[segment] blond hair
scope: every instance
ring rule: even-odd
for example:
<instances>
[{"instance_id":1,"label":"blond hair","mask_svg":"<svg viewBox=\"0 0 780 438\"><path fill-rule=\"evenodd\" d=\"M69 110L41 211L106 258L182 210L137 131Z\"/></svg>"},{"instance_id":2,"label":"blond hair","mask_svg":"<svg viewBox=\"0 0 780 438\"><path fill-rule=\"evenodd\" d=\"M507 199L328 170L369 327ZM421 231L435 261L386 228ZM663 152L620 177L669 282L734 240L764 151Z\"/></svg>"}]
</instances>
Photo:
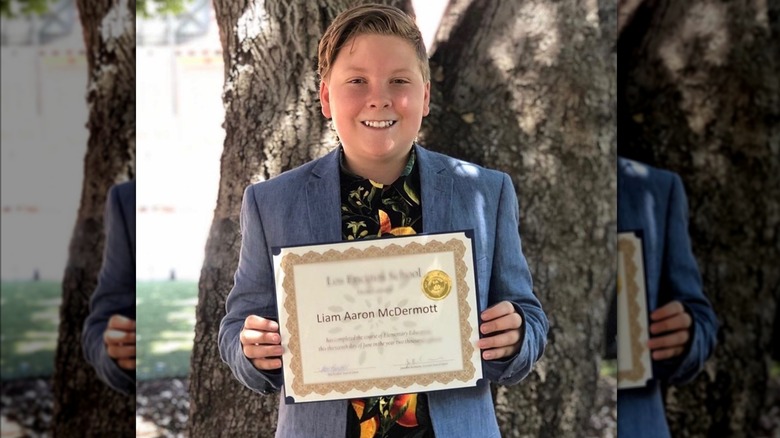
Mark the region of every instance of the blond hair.
<instances>
[{"instance_id":1,"label":"blond hair","mask_svg":"<svg viewBox=\"0 0 780 438\"><path fill-rule=\"evenodd\" d=\"M327 28L319 43L318 54L318 72L321 80L326 79L339 52L350 39L359 35L366 34L397 36L409 42L415 50L424 82L430 81L430 70L427 53L421 33L412 16L395 7L378 4L364 4L349 9L339 14Z\"/></svg>"}]
</instances>

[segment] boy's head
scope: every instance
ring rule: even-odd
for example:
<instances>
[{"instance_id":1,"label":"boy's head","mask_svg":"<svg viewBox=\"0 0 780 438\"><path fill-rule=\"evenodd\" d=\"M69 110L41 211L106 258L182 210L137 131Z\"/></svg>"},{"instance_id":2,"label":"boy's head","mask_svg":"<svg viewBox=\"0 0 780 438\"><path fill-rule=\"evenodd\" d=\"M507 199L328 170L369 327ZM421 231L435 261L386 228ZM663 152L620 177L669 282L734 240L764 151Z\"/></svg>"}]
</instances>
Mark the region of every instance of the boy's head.
<instances>
[{"instance_id":1,"label":"boy's head","mask_svg":"<svg viewBox=\"0 0 780 438\"><path fill-rule=\"evenodd\" d=\"M328 29L320 42L320 99L323 115L331 119L343 149L347 167L356 174L389 184L403 168L424 117L429 113L430 87L427 57L419 30L411 18L398 9L381 5L362 5L340 14ZM367 168L380 169L388 175L369 174Z\"/></svg>"},{"instance_id":2,"label":"boy's head","mask_svg":"<svg viewBox=\"0 0 780 438\"><path fill-rule=\"evenodd\" d=\"M411 44L415 51L424 83L430 80L430 71L426 49L420 31L413 18L397 8L390 6L378 4L363 4L350 9L339 14L329 26L320 41L318 51L318 72L321 80L325 80L329 75L331 68L341 49L354 37L365 34L373 34L399 37Z\"/></svg>"}]
</instances>

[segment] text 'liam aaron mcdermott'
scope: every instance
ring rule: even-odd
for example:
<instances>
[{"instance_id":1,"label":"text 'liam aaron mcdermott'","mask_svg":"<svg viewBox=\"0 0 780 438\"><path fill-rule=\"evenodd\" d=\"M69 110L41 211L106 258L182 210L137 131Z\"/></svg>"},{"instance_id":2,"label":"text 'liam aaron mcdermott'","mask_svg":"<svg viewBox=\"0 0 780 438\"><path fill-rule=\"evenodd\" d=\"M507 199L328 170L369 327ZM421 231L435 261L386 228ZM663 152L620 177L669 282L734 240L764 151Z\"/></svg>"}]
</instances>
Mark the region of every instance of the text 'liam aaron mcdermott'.
<instances>
[{"instance_id":1,"label":"text 'liam aaron mcdermott'","mask_svg":"<svg viewBox=\"0 0 780 438\"><path fill-rule=\"evenodd\" d=\"M391 317L421 314L438 313L437 303L425 306L409 307L393 307L361 312L351 312L347 311L343 315L339 314L316 314L317 323L322 323L348 321L355 320L368 319L380 317Z\"/></svg>"}]
</instances>

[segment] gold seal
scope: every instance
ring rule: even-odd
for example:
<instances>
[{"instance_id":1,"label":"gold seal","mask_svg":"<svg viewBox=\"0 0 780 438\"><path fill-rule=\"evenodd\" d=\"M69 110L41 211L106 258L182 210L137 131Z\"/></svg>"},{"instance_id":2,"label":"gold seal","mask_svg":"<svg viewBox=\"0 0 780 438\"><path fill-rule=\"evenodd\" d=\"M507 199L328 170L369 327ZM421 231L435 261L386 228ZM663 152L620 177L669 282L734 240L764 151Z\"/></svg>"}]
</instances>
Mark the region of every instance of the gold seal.
<instances>
[{"instance_id":1,"label":"gold seal","mask_svg":"<svg viewBox=\"0 0 780 438\"><path fill-rule=\"evenodd\" d=\"M441 300L447 297L451 290L452 283L450 277L444 272L440 270L432 270L425 275L422 282L422 289L424 294L429 298L433 300Z\"/></svg>"}]
</instances>

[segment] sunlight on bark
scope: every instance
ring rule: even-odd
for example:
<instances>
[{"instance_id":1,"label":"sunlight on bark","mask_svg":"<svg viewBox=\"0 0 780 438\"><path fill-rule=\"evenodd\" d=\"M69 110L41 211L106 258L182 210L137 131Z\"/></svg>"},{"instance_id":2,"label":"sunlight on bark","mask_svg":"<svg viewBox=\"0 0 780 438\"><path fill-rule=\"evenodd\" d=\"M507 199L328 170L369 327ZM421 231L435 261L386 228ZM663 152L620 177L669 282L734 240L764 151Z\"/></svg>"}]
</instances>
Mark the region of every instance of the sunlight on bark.
<instances>
[{"instance_id":1,"label":"sunlight on bark","mask_svg":"<svg viewBox=\"0 0 780 438\"><path fill-rule=\"evenodd\" d=\"M767 0L753 0L753 6L755 10L755 19L758 25L765 30L769 30L768 16L767 7Z\"/></svg>"},{"instance_id":2,"label":"sunlight on bark","mask_svg":"<svg viewBox=\"0 0 780 438\"><path fill-rule=\"evenodd\" d=\"M538 125L544 120L548 106L548 99L543 95L547 92L532 86L538 82L540 72L543 68L552 66L560 54L561 44L558 25L559 15L557 6L543 3L527 3L520 8L504 39L490 49L489 54L496 69L507 82L516 84L511 89L512 97L520 111L518 111L518 124L527 135L535 135ZM533 64L529 67L521 68L523 64ZM525 50L517 50L518 46Z\"/></svg>"},{"instance_id":3,"label":"sunlight on bark","mask_svg":"<svg viewBox=\"0 0 780 438\"><path fill-rule=\"evenodd\" d=\"M717 99L712 99L708 84L710 77L709 70L714 67L721 67L726 61L731 47L726 17L728 7L723 4L711 2L701 2L692 6L680 26L660 45L658 54L682 96L681 107L685 113L690 129L699 135L703 134L706 127L715 117L717 112ZM698 49L702 53L695 53Z\"/></svg>"},{"instance_id":4,"label":"sunlight on bark","mask_svg":"<svg viewBox=\"0 0 780 438\"><path fill-rule=\"evenodd\" d=\"M257 1L251 2L237 21L236 29L237 39L244 44L251 42L265 31L268 31L269 21L265 8L265 1Z\"/></svg>"},{"instance_id":5,"label":"sunlight on bark","mask_svg":"<svg viewBox=\"0 0 780 438\"><path fill-rule=\"evenodd\" d=\"M113 40L119 39L122 35L128 32L135 32L135 23L131 16L131 12L128 7L128 0L120 0L112 6L101 22L100 29L102 39L105 44L110 46Z\"/></svg>"}]
</instances>

